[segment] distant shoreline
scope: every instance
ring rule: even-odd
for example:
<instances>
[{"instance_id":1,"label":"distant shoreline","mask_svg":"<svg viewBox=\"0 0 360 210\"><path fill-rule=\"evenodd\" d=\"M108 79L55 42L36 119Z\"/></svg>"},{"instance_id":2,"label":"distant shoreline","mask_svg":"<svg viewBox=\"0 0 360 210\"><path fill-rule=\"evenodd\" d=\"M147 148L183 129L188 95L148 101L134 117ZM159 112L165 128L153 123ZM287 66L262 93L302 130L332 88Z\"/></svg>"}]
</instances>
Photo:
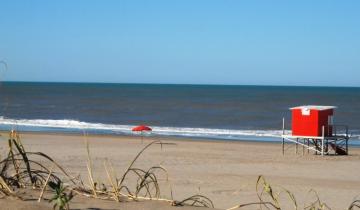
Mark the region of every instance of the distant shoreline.
<instances>
[{"instance_id":1,"label":"distant shoreline","mask_svg":"<svg viewBox=\"0 0 360 210\"><path fill-rule=\"evenodd\" d=\"M172 136L145 136L142 138L149 140L163 140L180 141L184 141L184 142L188 141L195 142L193 141L204 142L209 142L222 143L226 142L237 143L248 143L271 144L281 144L281 141L277 142L278 141L257 141L242 139L236 140L204 138L198 137L199 138L194 137ZM22 134L41 135L53 135L70 136L85 137L85 134L80 132L64 132L44 131L17 131L20 135ZM142 136L138 135L113 134L90 133L86 133L86 136L98 137L115 138L139 139ZM0 135L5 135L11 131L7 130L0 129Z\"/></svg>"},{"instance_id":2,"label":"distant shoreline","mask_svg":"<svg viewBox=\"0 0 360 210\"><path fill-rule=\"evenodd\" d=\"M262 144L279 145L282 143L280 138L279 141L252 140L244 139L233 140L235 139L221 139L196 137L176 136L168 136L153 135L149 136L145 136L142 138L149 140L169 140L173 141L192 142L205 142L224 143L228 142L229 143L236 143L243 144L241 143L258 144ZM20 134L41 135L54 135L67 136L71 137L72 136L83 137L87 136L96 137L114 138L138 139L142 137L139 135L114 134L100 133L92 133L70 132L72 131L66 132L44 131L16 131ZM357 139L357 144L353 144L350 138L349 145L352 148L360 148L360 143ZM4 130L0 129L0 139L2 134L4 138L9 131L10 130Z\"/></svg>"},{"instance_id":3,"label":"distant shoreline","mask_svg":"<svg viewBox=\"0 0 360 210\"><path fill-rule=\"evenodd\" d=\"M228 87L283 87L304 88L355 88L359 88L360 90L360 86L325 86L319 85L321 86L307 85L285 85L263 84L194 84L188 83L190 84L182 83L135 83L103 82L79 82L73 81L75 82L59 81L50 81L52 82L46 81L1 81L1 83L6 84L6 83L11 84L11 83L26 84L37 84L35 83L42 84L67 84L72 85L70 84L79 85L83 84L86 85L97 85L101 84L106 85L140 85L159 86L163 85L174 86L197 86L201 87L206 86L212 86L217 87L221 86Z\"/></svg>"}]
</instances>

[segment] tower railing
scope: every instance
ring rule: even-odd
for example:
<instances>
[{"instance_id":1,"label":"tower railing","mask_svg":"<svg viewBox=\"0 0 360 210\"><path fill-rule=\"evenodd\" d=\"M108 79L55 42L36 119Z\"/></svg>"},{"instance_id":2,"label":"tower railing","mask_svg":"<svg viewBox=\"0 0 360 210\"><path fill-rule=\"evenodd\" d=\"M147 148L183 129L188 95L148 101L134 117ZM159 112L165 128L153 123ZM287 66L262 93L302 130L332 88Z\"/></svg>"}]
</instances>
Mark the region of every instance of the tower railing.
<instances>
[{"instance_id":1,"label":"tower railing","mask_svg":"<svg viewBox=\"0 0 360 210\"><path fill-rule=\"evenodd\" d=\"M295 152L297 155L298 149L298 145L303 147L303 155L306 148L309 154L309 150L313 150L317 154L325 155L326 154L330 154L330 150L334 152L334 154L344 155L348 155L348 141L350 138L349 133L349 129L347 125L337 124L329 125L321 127L321 136L305 136L289 134L285 134L285 121L283 118L282 142L282 151L284 155L285 149L285 141L292 142L295 146Z\"/></svg>"}]
</instances>

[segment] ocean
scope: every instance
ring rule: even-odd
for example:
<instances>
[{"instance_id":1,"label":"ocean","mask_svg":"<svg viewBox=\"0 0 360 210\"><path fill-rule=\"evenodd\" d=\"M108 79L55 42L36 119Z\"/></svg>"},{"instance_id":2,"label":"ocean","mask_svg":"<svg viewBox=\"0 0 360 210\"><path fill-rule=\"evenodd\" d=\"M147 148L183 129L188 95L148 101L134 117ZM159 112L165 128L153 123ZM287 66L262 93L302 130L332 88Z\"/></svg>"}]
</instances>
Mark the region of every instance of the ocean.
<instances>
[{"instance_id":1,"label":"ocean","mask_svg":"<svg viewBox=\"0 0 360 210\"><path fill-rule=\"evenodd\" d=\"M285 119L287 132L289 132L291 118L290 107L309 104L314 105L332 105L337 107L334 118L335 124L348 124L353 140L360 140L360 88L344 87L306 87L284 86L243 86L221 85L177 85L155 84L110 84L88 83L46 83L24 82L1 82L0 87L0 130L16 129L22 131L79 132L98 134L133 135L131 128L136 125L144 124L153 128L151 135L160 136L170 136L230 140L246 140L279 141L281 133L283 116Z\"/></svg>"}]
</instances>

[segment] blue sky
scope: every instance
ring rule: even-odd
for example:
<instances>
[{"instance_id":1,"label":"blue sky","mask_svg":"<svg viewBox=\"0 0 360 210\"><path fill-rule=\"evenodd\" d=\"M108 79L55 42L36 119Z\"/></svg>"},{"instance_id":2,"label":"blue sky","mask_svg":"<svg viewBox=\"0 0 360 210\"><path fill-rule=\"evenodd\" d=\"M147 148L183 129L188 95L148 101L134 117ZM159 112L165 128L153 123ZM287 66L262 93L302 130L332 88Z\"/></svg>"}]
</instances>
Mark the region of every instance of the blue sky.
<instances>
[{"instance_id":1,"label":"blue sky","mask_svg":"<svg viewBox=\"0 0 360 210\"><path fill-rule=\"evenodd\" d=\"M174 1L93 1L89 0L63 1L33 1L1 0L0 5L0 60L6 60L9 68L5 73L0 63L1 79L11 81L44 81L91 82L148 83L280 85L360 86L360 1L332 1L328 0L308 1L213 1L209 0L189 1L184 0Z\"/></svg>"}]
</instances>

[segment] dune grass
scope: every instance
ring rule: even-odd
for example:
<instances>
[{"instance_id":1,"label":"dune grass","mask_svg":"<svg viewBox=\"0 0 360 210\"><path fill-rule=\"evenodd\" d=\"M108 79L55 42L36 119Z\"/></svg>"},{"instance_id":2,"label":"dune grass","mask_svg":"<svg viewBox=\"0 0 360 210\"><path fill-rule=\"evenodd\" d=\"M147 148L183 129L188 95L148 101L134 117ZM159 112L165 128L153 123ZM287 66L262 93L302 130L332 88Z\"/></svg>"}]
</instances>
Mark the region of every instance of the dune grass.
<instances>
[{"instance_id":1,"label":"dune grass","mask_svg":"<svg viewBox=\"0 0 360 210\"><path fill-rule=\"evenodd\" d=\"M266 180L264 176L260 175L257 180L256 187L256 192L258 197L258 201L238 205L227 209L227 210L231 210L240 209L245 207L254 206L258 209L277 210L285 210L290 208L288 206L284 207L280 201L286 200L288 205L291 204L293 207L290 209L299 210L301 209L306 210L332 210L324 201L323 203L320 198L316 191L312 189L308 192L307 197L309 202L304 204L304 207L301 208L298 204L295 195L288 190L280 186L275 188L268 182ZM343 210L353 210L360 209L360 200L354 200L349 207Z\"/></svg>"},{"instance_id":2,"label":"dune grass","mask_svg":"<svg viewBox=\"0 0 360 210\"><path fill-rule=\"evenodd\" d=\"M23 195L17 192L21 189L31 189L40 191L39 200L40 202L46 190L52 190L55 196L49 200L55 202L54 206L60 209L68 209L70 201L73 195L83 196L98 199L112 200L119 202L126 200L151 200L166 201L171 205L178 206L189 205L194 206L213 207L211 200L204 196L200 195L195 195L181 201L176 201L172 199L165 199L160 196L160 185L158 177L158 173L164 173L168 181L167 170L160 165L151 166L147 169L138 168L134 166L139 157L150 147L154 145L159 145L163 147L162 141L154 141L146 145L133 159L120 177L116 175L112 166L108 159L104 163L104 171L107 176L107 180L95 182L93 171L93 165L89 143L85 139L85 145L87 153L87 161L86 165L88 177L87 184L79 177L73 177L55 161L46 154L39 152L27 152L21 141L20 136L16 131L9 132L8 147L8 153L4 159L0 160L0 193L1 197L11 196L19 199L23 199ZM135 187L131 187L126 183L126 179L131 177L137 179ZM50 185L50 189L45 188Z\"/></svg>"}]
</instances>

